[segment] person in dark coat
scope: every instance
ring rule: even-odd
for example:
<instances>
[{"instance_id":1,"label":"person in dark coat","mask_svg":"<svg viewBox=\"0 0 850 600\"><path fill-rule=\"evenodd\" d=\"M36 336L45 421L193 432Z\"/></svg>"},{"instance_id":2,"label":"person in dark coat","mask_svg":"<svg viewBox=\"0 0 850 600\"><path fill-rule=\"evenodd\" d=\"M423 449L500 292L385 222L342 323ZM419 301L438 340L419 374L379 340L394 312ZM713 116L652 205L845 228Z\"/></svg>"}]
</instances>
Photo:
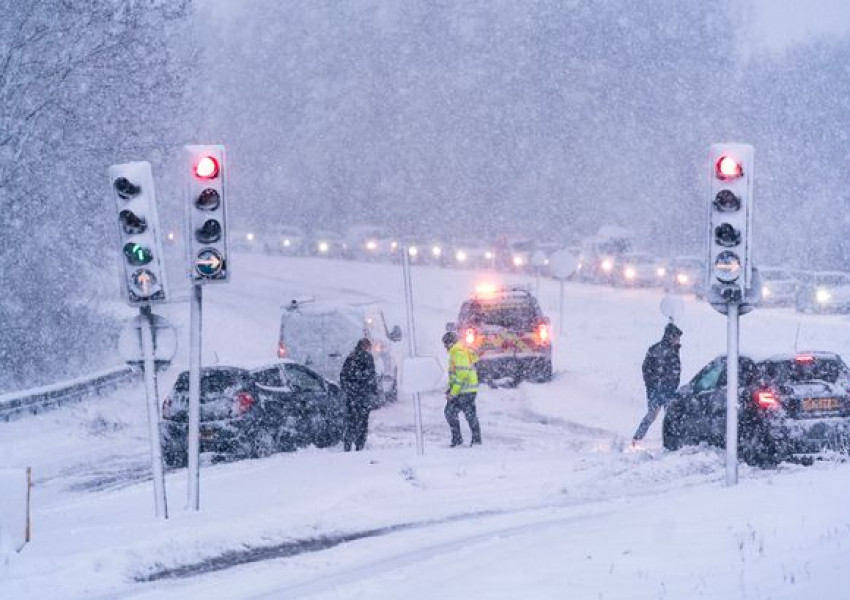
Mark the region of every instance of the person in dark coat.
<instances>
[{"instance_id":1,"label":"person in dark coat","mask_svg":"<svg viewBox=\"0 0 850 600\"><path fill-rule=\"evenodd\" d=\"M345 396L345 426L343 438L344 451L351 451L352 443L357 451L362 450L365 445L368 431L368 421L370 412L378 393L377 378L374 361L371 352L371 341L366 338L359 340L355 348L344 362L340 375L340 384Z\"/></svg>"},{"instance_id":2,"label":"person in dark coat","mask_svg":"<svg viewBox=\"0 0 850 600\"><path fill-rule=\"evenodd\" d=\"M682 330L671 322L665 328L662 339L648 349L642 367L643 377L646 389L648 408L633 437L632 443L634 447L642 439L662 408L669 402L679 387L681 374L680 345Z\"/></svg>"}]
</instances>

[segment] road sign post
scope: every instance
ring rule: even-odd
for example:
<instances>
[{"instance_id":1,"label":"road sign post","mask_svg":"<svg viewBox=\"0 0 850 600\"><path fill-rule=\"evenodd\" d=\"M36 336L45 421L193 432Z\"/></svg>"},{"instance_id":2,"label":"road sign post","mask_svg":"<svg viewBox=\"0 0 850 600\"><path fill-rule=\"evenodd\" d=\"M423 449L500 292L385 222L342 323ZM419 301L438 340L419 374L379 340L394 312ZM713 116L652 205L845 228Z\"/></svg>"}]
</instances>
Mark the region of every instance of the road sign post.
<instances>
[{"instance_id":1,"label":"road sign post","mask_svg":"<svg viewBox=\"0 0 850 600\"><path fill-rule=\"evenodd\" d=\"M225 283L229 281L229 262L227 220L227 169L224 145L186 145L184 149L185 198L189 276L193 284L190 302L190 362L189 375L188 450L188 505L190 509L199 510L200 415L202 330L202 286L211 283Z\"/></svg>"},{"instance_id":2,"label":"road sign post","mask_svg":"<svg viewBox=\"0 0 850 600\"><path fill-rule=\"evenodd\" d=\"M405 296L406 319L408 331L408 355L411 359L416 356L416 339L412 282L409 255L407 246L402 246L402 266ZM415 429L417 453L420 456L424 455L424 438L421 411L421 401L419 391L414 391L412 394L414 404L415 420Z\"/></svg>"}]
</instances>

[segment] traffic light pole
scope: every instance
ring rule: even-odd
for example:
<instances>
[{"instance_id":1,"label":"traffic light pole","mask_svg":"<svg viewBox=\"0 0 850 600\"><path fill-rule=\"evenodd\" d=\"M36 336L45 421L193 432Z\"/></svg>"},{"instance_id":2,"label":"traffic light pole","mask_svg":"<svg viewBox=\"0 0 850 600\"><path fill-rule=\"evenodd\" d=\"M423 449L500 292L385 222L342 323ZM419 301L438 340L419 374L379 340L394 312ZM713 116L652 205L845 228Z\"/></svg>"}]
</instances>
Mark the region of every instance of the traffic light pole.
<instances>
[{"instance_id":1,"label":"traffic light pole","mask_svg":"<svg viewBox=\"0 0 850 600\"><path fill-rule=\"evenodd\" d=\"M409 256L407 246L401 246L405 296L406 316L408 332L408 353L411 358L416 357L416 338L414 317L413 310L413 295ZM415 415L417 454L420 456L424 455L424 441L421 411L421 401L419 392L415 392L413 395Z\"/></svg>"},{"instance_id":2,"label":"traffic light pole","mask_svg":"<svg viewBox=\"0 0 850 600\"><path fill-rule=\"evenodd\" d=\"M190 302L190 358L189 381L188 457L187 464L188 470L188 505L190 509L199 510L199 446L200 406L202 307L202 285L193 284Z\"/></svg>"},{"instance_id":3,"label":"traffic light pole","mask_svg":"<svg viewBox=\"0 0 850 600\"><path fill-rule=\"evenodd\" d=\"M168 518L162 451L160 427L161 419L155 368L155 343L153 333L153 315L150 305L140 306L141 339L144 365L144 375L147 403L147 408L151 449L152 473L154 485L155 505L155 513L157 517Z\"/></svg>"},{"instance_id":4,"label":"traffic light pole","mask_svg":"<svg viewBox=\"0 0 850 600\"><path fill-rule=\"evenodd\" d=\"M739 304L735 302L729 302L727 316L727 387L726 410L726 486L732 486L738 484L738 463L737 458L738 436L738 390L739 324Z\"/></svg>"}]
</instances>

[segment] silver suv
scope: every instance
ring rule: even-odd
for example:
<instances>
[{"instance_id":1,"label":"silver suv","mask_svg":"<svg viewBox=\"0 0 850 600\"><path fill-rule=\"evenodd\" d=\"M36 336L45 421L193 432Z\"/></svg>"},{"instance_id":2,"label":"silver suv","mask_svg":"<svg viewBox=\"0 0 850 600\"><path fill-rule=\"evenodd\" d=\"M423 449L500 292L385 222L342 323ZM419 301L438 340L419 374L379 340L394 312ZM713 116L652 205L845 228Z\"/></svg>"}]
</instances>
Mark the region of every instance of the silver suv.
<instances>
[{"instance_id":1,"label":"silver suv","mask_svg":"<svg viewBox=\"0 0 850 600\"><path fill-rule=\"evenodd\" d=\"M312 299L294 300L282 307L279 341L277 352L278 358L289 358L308 366L330 380L337 382L344 361L359 339L366 337L372 341L372 351L379 382L379 405L396 401L398 385L398 365L400 359L402 332L399 326L388 327L382 308L373 303L360 304L319 302Z\"/></svg>"}]
</instances>

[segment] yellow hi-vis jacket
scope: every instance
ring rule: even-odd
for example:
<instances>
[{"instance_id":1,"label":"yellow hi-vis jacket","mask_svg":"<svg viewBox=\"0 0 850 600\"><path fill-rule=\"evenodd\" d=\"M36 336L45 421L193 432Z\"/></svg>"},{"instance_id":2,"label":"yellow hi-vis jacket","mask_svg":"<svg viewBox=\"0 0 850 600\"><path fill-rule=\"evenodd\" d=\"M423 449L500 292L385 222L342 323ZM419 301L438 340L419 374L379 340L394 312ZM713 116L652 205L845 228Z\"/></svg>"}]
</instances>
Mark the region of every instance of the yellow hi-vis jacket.
<instances>
[{"instance_id":1,"label":"yellow hi-vis jacket","mask_svg":"<svg viewBox=\"0 0 850 600\"><path fill-rule=\"evenodd\" d=\"M462 394L476 393L478 388L478 378L475 364L478 360L478 356L473 351L466 348L460 342L456 342L449 350L449 361L448 365L449 383L449 394L452 398Z\"/></svg>"}]
</instances>

